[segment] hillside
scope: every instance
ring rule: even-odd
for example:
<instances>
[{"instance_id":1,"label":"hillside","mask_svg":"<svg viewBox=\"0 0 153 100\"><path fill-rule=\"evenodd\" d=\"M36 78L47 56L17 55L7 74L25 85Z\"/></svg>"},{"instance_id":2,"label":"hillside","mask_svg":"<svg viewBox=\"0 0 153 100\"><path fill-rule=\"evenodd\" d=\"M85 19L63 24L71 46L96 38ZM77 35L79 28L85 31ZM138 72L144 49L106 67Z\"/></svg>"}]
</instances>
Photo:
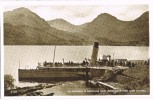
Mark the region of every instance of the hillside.
<instances>
[{"instance_id":1,"label":"hillside","mask_svg":"<svg viewBox=\"0 0 153 100\"><path fill-rule=\"evenodd\" d=\"M47 21L50 26L60 30L66 31L74 33L78 32L76 33L78 33L82 32L83 28L84 27L78 26L76 26L62 19L57 19L53 20Z\"/></svg>"},{"instance_id":2,"label":"hillside","mask_svg":"<svg viewBox=\"0 0 153 100\"><path fill-rule=\"evenodd\" d=\"M47 21L40 17L36 14L28 9L24 7L13 10L14 11L9 11L4 13L4 44L7 45L89 45L93 43L94 41L98 41L101 45L106 45L117 46L121 45L132 46L148 46L149 44L149 12L146 12L143 14L138 18L133 21L123 21L119 20L115 17L109 14L105 13L99 15L92 21L91 22L80 25L74 25L62 19L58 19Z\"/></svg>"},{"instance_id":3,"label":"hillside","mask_svg":"<svg viewBox=\"0 0 153 100\"><path fill-rule=\"evenodd\" d=\"M25 8L21 7L23 8L19 8L12 11L5 12L4 15L4 23L9 23L15 26L21 26L23 25L32 27L37 28L48 28L50 27L49 24L46 23L44 19L41 18L37 15L29 10L30 9Z\"/></svg>"},{"instance_id":4,"label":"hillside","mask_svg":"<svg viewBox=\"0 0 153 100\"><path fill-rule=\"evenodd\" d=\"M56 29L52 27L43 19L38 16L37 15L26 8L19 8L12 11L4 13L4 39L5 37L4 44L7 45L81 45L86 43L88 41L84 40L85 36L83 36L78 38L78 35L72 34L70 32L66 32L61 30Z\"/></svg>"},{"instance_id":5,"label":"hillside","mask_svg":"<svg viewBox=\"0 0 153 100\"><path fill-rule=\"evenodd\" d=\"M100 41L104 38L108 39L110 41L118 42L122 44L123 42L126 45L149 45L149 12L147 12L145 13L137 19L133 21L123 21L119 20L113 16L110 15L105 13L103 14L101 14L86 26L84 30L85 33L89 33L90 35L94 36L96 40Z\"/></svg>"},{"instance_id":6,"label":"hillside","mask_svg":"<svg viewBox=\"0 0 153 100\"><path fill-rule=\"evenodd\" d=\"M100 42L101 45L120 45L135 46L133 45L142 46L148 46L149 44L149 12L146 12L143 14L138 18L133 21L123 21L119 20L115 17L109 14L105 13L99 15L92 21L88 23L81 25L77 26L73 25L62 19L57 19L49 21L48 22L50 25L51 26L57 29L63 30L66 31L78 33L85 34L93 38L93 42L95 40Z\"/></svg>"}]
</instances>

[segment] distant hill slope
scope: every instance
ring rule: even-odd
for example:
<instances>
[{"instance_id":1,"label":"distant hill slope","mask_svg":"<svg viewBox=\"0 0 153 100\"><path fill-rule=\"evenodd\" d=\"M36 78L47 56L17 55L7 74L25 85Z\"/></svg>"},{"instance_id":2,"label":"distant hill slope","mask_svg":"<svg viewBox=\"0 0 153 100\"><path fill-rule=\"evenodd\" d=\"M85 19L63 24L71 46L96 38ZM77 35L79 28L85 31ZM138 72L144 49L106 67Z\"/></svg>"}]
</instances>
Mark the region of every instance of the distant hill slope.
<instances>
[{"instance_id":1,"label":"distant hill slope","mask_svg":"<svg viewBox=\"0 0 153 100\"><path fill-rule=\"evenodd\" d=\"M7 45L86 45L91 44L95 41L100 41L98 42L102 45L133 45L148 46L149 44L149 12L144 13L144 14L137 19L133 21L123 21L119 20L113 16L110 15L105 13L98 16L91 22L76 26L62 19L57 19L49 21L46 21L28 9L26 8L19 8L12 11L6 12L4 14L4 44Z\"/></svg>"},{"instance_id":2,"label":"distant hill slope","mask_svg":"<svg viewBox=\"0 0 153 100\"><path fill-rule=\"evenodd\" d=\"M108 14L101 14L91 22L85 27L84 32L89 34L93 36L99 41L100 41L104 38L109 39L111 41L125 43L127 45L149 45L149 12L146 12L137 19L133 21L123 21L119 20L113 16L112 16Z\"/></svg>"},{"instance_id":3,"label":"distant hill slope","mask_svg":"<svg viewBox=\"0 0 153 100\"><path fill-rule=\"evenodd\" d=\"M4 23L9 23L15 26L21 26L23 25L32 27L37 28L48 28L50 27L48 23L46 23L44 19L41 18L37 15L29 10L29 9L22 7L23 8L19 8L12 11L5 12L4 15Z\"/></svg>"},{"instance_id":4,"label":"distant hill slope","mask_svg":"<svg viewBox=\"0 0 153 100\"><path fill-rule=\"evenodd\" d=\"M64 31L51 27L50 26L45 20L36 15L36 14L25 8L19 8L12 11L4 13L4 44L7 45L81 45L89 43L87 42L89 41L85 40L86 36L84 35L78 37L78 35L76 34L72 34L69 32Z\"/></svg>"},{"instance_id":5,"label":"distant hill slope","mask_svg":"<svg viewBox=\"0 0 153 100\"><path fill-rule=\"evenodd\" d=\"M50 26L60 30L66 31L74 33L78 32L76 33L78 33L82 32L83 28L84 27L78 26L76 26L62 19L57 19L53 20L47 21Z\"/></svg>"}]
</instances>

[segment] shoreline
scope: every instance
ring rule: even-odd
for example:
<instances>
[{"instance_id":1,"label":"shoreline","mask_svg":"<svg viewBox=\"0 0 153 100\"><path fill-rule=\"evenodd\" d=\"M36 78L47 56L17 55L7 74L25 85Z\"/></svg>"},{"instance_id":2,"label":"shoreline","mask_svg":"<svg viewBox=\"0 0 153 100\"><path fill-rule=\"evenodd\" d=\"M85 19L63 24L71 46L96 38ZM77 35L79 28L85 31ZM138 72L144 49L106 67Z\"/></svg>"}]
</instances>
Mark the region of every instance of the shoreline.
<instances>
[{"instance_id":1,"label":"shoreline","mask_svg":"<svg viewBox=\"0 0 153 100\"><path fill-rule=\"evenodd\" d=\"M42 96L45 94L42 92L38 92L36 91L40 90L47 88L50 88L54 86L56 86L62 83L53 83L55 84L51 83L38 83L38 85L33 86L19 87L15 86L17 87L15 89L5 90L5 96Z\"/></svg>"}]
</instances>

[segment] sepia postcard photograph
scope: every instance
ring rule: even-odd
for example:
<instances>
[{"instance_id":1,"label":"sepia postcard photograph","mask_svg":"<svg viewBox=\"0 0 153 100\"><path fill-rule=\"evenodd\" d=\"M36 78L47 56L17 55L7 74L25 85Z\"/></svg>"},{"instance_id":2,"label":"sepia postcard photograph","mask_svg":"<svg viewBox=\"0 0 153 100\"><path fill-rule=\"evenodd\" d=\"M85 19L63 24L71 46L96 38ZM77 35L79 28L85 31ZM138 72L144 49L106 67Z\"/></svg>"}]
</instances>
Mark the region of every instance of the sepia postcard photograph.
<instances>
[{"instance_id":1,"label":"sepia postcard photograph","mask_svg":"<svg viewBox=\"0 0 153 100\"><path fill-rule=\"evenodd\" d=\"M5 6L3 14L4 22L3 20L4 32L4 96L94 96L117 95L150 95L150 68L149 45L149 5L145 4L109 5L44 5L22 6L17 5L15 6Z\"/></svg>"}]
</instances>

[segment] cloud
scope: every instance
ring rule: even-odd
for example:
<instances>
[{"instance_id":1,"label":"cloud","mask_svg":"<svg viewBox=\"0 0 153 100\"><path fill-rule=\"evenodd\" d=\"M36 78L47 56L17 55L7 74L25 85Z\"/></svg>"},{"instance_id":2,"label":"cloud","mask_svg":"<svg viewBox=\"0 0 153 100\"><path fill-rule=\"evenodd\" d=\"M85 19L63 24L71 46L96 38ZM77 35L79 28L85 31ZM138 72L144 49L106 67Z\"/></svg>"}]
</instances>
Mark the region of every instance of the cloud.
<instances>
[{"instance_id":1,"label":"cloud","mask_svg":"<svg viewBox=\"0 0 153 100\"><path fill-rule=\"evenodd\" d=\"M149 6L147 5L131 5L129 6L128 6L126 10L124 11L126 12L121 12L118 16L121 20L130 21L128 20L133 20L137 18L143 14L141 13L147 12L145 11L149 11Z\"/></svg>"}]
</instances>

